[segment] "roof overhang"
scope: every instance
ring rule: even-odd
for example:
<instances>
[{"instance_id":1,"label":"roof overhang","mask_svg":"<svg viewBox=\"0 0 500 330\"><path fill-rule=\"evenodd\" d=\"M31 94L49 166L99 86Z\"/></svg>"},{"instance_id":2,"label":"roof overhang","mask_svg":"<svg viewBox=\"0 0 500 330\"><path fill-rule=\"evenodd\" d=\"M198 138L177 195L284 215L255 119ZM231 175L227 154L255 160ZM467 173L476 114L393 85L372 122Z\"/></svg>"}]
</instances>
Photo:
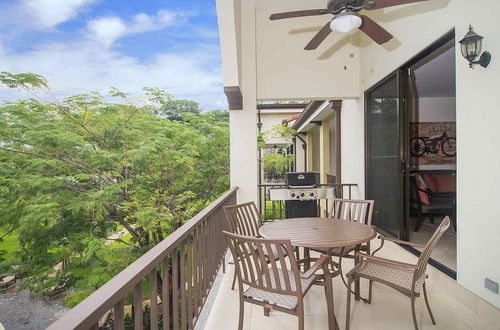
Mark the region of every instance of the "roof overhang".
<instances>
[{"instance_id":1,"label":"roof overhang","mask_svg":"<svg viewBox=\"0 0 500 330\"><path fill-rule=\"evenodd\" d=\"M330 101L326 100L315 100L310 102L301 115L295 122L292 126L293 129L297 130L297 132L306 132L310 129L315 126L317 122L320 122L325 119L332 114L333 111L340 110L342 102L343 101L337 100Z\"/></svg>"}]
</instances>

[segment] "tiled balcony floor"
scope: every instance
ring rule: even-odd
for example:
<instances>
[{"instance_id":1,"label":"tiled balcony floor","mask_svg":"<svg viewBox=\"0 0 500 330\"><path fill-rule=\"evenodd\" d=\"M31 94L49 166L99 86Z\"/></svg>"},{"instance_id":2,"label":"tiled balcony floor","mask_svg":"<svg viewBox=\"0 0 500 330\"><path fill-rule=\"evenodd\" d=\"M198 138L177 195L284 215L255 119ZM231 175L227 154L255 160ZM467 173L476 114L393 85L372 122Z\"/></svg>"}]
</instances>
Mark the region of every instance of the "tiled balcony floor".
<instances>
[{"instance_id":1,"label":"tiled balcony floor","mask_svg":"<svg viewBox=\"0 0 500 330\"><path fill-rule=\"evenodd\" d=\"M431 329L435 330L446 329L483 329L487 330L500 329L500 314L499 310L477 298L468 291L460 287L452 280L429 266L427 271L429 278L427 283L430 302L437 324L433 325L426 310L423 297L418 298L416 310L420 329ZM374 283L372 305L354 301L351 310L351 330L373 329L413 329L409 299L396 291L385 286ZM229 265L224 276L206 323L205 330L232 330L237 329L239 303L237 289L231 291L231 284L234 272L234 265ZM262 307L245 302L245 310L244 329L259 330L290 330L297 329L297 318L293 316L271 310L270 317L264 316ZM305 329L312 329L317 330L328 329L327 324L326 305L323 287L314 285L305 297ZM339 277L333 280L334 289L335 311L341 329L345 329L346 288ZM383 257L416 263L416 257L391 242L387 244L377 255ZM362 281L361 292L364 297L367 293L367 281ZM343 264L344 269L350 269L353 264L353 260L346 260ZM378 241L373 245L378 248ZM467 300L467 304L462 303ZM471 308L466 306L476 306Z\"/></svg>"}]
</instances>

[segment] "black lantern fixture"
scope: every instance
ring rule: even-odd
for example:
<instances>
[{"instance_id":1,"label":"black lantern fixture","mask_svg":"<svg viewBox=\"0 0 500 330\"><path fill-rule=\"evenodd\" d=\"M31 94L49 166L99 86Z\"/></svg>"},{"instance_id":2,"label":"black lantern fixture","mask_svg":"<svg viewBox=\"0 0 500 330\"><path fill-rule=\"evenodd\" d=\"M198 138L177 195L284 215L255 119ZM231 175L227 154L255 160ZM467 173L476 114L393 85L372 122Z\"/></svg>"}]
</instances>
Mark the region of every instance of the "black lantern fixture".
<instances>
[{"instance_id":1,"label":"black lantern fixture","mask_svg":"<svg viewBox=\"0 0 500 330\"><path fill-rule=\"evenodd\" d=\"M485 68L488 66L491 60L491 54L485 51L481 55L482 47L482 41L483 37L479 35L474 32L472 27L470 24L468 32L463 39L458 42L461 44L461 52L463 57L469 61L470 68L473 68L473 64L478 64ZM479 61L474 60L480 55Z\"/></svg>"}]
</instances>

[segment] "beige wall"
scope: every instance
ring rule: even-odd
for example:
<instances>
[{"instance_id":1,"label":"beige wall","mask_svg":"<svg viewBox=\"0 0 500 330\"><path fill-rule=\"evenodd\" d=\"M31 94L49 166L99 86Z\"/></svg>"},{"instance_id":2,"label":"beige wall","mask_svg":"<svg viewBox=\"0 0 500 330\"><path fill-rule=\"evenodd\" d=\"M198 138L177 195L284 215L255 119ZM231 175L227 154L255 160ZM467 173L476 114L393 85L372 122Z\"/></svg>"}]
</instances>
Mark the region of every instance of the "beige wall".
<instances>
[{"instance_id":1,"label":"beige wall","mask_svg":"<svg viewBox=\"0 0 500 330\"><path fill-rule=\"evenodd\" d=\"M219 30L220 43L223 71L224 86L240 86L241 68L241 25L236 23L241 21L240 12L240 4L239 0L216 0Z\"/></svg>"},{"instance_id":2,"label":"beige wall","mask_svg":"<svg viewBox=\"0 0 500 330\"><path fill-rule=\"evenodd\" d=\"M342 183L351 184L358 184L358 188L354 197L364 198L365 194L364 189L365 176L364 167L364 108L361 100L345 100L342 102L341 119L342 126L341 131L341 167Z\"/></svg>"},{"instance_id":3,"label":"beige wall","mask_svg":"<svg viewBox=\"0 0 500 330\"><path fill-rule=\"evenodd\" d=\"M242 56L239 64L241 72L240 85L243 96L243 110L238 110L230 111L230 165L231 169L230 174L230 178L231 186L238 186L238 202L257 201L258 181L258 173L257 124L256 80L256 70L254 57L250 56ZM247 13L241 16L241 54L255 54L255 9L253 1L243 1L241 4L241 12Z\"/></svg>"}]
</instances>

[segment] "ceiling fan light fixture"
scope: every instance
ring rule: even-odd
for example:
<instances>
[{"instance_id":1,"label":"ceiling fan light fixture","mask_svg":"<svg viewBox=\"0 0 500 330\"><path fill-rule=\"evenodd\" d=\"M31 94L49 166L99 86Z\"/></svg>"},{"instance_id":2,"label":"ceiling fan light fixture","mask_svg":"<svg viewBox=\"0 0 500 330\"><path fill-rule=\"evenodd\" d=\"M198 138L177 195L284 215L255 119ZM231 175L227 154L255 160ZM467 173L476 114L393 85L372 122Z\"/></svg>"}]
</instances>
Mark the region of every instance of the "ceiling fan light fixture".
<instances>
[{"instance_id":1,"label":"ceiling fan light fixture","mask_svg":"<svg viewBox=\"0 0 500 330\"><path fill-rule=\"evenodd\" d=\"M356 13L344 13L340 14L333 19L330 24L330 28L335 31L342 33L349 33L359 28L362 24L362 18Z\"/></svg>"}]
</instances>

